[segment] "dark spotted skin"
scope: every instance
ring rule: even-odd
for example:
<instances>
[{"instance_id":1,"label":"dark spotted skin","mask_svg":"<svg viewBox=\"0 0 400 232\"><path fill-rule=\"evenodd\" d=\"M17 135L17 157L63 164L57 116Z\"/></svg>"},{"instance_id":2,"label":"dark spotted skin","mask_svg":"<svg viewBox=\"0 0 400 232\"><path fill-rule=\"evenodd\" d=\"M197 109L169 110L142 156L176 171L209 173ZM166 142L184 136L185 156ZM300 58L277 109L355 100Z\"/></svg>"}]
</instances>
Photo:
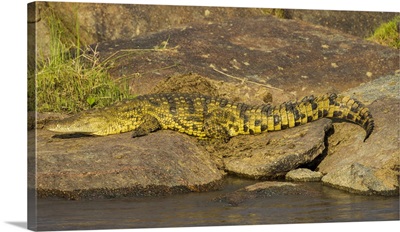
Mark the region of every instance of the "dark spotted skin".
<instances>
[{"instance_id":1,"label":"dark spotted skin","mask_svg":"<svg viewBox=\"0 0 400 232\"><path fill-rule=\"evenodd\" d=\"M142 136L159 129L170 129L201 138L217 138L227 140L235 135L258 134L268 131L277 131L301 125L324 117L337 118L356 123L365 129L366 133L365 140L371 134L374 126L373 117L367 108L360 102L349 97L332 94L328 94L317 97L312 96L304 97L301 101L293 102L286 102L276 106L268 104L253 106L242 103L232 102L223 98L217 98L196 94L167 93L143 95L131 100L126 100L102 109L83 112L71 118L51 124L48 129L56 132L81 133L96 135L104 135L115 134L129 131L133 131L133 137Z\"/></svg>"}]
</instances>

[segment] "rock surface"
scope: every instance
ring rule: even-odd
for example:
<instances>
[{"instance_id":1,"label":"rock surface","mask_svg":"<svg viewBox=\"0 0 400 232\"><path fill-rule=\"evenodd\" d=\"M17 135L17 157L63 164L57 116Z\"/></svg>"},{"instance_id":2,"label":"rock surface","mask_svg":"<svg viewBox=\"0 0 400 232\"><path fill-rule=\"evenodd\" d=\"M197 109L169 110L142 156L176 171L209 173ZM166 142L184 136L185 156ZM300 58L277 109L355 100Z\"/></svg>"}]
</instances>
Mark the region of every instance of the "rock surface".
<instances>
[{"instance_id":1,"label":"rock surface","mask_svg":"<svg viewBox=\"0 0 400 232\"><path fill-rule=\"evenodd\" d=\"M373 33L374 29L378 27L383 23L387 22L391 20L399 14L392 12L393 13L385 12L372 12L350 11L330 11L308 10L285 10L286 17L293 19L297 19L305 21L314 24L328 27L334 29L339 30L348 34L354 35L363 38L369 37Z\"/></svg>"},{"instance_id":2,"label":"rock surface","mask_svg":"<svg viewBox=\"0 0 400 232\"><path fill-rule=\"evenodd\" d=\"M279 103L286 100L288 95L292 98L300 98L311 93L320 94L333 91L341 92L377 78L383 75L392 74L398 69L398 52L394 49L388 48L348 35L317 26L293 20L285 20L267 17L230 20L224 23L200 24L191 25L180 29L173 29L137 38L127 41L117 41L99 44L97 48L99 55L105 59L111 56L116 57L120 56L124 59L116 59L119 63L111 69L111 73L115 78L119 77L132 78L132 92L139 94L150 93L157 84L176 74L197 73L214 81L238 84L250 84L273 91L274 103ZM243 96L240 100L246 102L253 97L250 90L248 96ZM167 42L166 49L154 49L154 47Z\"/></svg>"},{"instance_id":3,"label":"rock surface","mask_svg":"<svg viewBox=\"0 0 400 232\"><path fill-rule=\"evenodd\" d=\"M223 175L209 158L209 154L197 147L193 138L176 133L171 137L171 131L163 131L144 137L132 139L129 133L104 137L89 137L59 136L53 137L54 134L41 130L37 134L37 188L39 197L58 196L70 199L101 197L136 196L149 196L188 192L192 191L198 192L218 189Z\"/></svg>"},{"instance_id":4,"label":"rock surface","mask_svg":"<svg viewBox=\"0 0 400 232\"><path fill-rule=\"evenodd\" d=\"M312 123L290 129L290 131L282 131L251 136L238 136L231 139L228 143L217 146L212 154L222 157L224 164L224 169L229 173L242 176L259 179L272 179L285 176L288 171L295 169L301 165L310 162L324 151L325 147L324 142L326 132L331 128L332 124L329 119L322 119Z\"/></svg>"},{"instance_id":5,"label":"rock surface","mask_svg":"<svg viewBox=\"0 0 400 232\"><path fill-rule=\"evenodd\" d=\"M48 54L49 34L49 25L46 17L53 12L60 20L67 31L73 36L76 31L76 23L80 25L79 32L79 38L82 44L89 44L120 39L128 40L138 36L178 27L195 22L199 23L218 22L223 21L229 18L244 17L251 17L265 15L264 11L257 9L209 7L201 7L179 6L157 5L121 4L81 3L63 2L36 2L37 14L29 19L30 22L36 22L35 26L39 29L38 32L41 39L39 42L39 51L43 54ZM33 6L30 10L34 10Z\"/></svg>"},{"instance_id":6,"label":"rock surface","mask_svg":"<svg viewBox=\"0 0 400 232\"><path fill-rule=\"evenodd\" d=\"M320 181L323 176L324 175L320 172L311 171L311 170L303 168L299 168L299 169L292 170L288 172L285 176L285 179L291 181L296 181L309 182Z\"/></svg>"},{"instance_id":7,"label":"rock surface","mask_svg":"<svg viewBox=\"0 0 400 232\"><path fill-rule=\"evenodd\" d=\"M375 168L366 166L356 162L355 163L349 164L336 169L335 171L330 172L325 176L322 179L323 182L332 186L352 192L366 194L370 195L374 194L385 195L398 195L398 174L395 170L391 170L388 168Z\"/></svg>"}]
</instances>

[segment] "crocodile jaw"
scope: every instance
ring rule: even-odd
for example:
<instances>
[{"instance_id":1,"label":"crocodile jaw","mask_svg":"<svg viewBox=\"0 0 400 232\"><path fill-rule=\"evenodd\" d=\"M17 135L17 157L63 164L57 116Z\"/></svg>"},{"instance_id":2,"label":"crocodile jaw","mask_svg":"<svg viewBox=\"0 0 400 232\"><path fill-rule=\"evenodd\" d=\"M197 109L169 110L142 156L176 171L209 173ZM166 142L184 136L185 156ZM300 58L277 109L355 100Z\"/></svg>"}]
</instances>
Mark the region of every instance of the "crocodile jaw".
<instances>
[{"instance_id":1,"label":"crocodile jaw","mask_svg":"<svg viewBox=\"0 0 400 232\"><path fill-rule=\"evenodd\" d=\"M79 115L73 117L55 121L49 123L45 126L45 130L46 129L53 132L62 133L73 134L73 133L93 135L105 135L108 127L106 120L101 117L92 117L94 116L88 117Z\"/></svg>"}]
</instances>

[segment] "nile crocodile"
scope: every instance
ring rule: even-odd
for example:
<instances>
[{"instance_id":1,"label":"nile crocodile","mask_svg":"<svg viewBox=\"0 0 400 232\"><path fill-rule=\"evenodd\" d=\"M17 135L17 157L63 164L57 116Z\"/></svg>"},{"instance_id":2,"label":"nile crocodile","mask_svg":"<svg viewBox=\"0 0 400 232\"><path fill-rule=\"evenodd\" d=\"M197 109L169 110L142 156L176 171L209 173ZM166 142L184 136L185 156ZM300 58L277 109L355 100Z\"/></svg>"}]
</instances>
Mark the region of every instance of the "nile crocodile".
<instances>
[{"instance_id":1,"label":"nile crocodile","mask_svg":"<svg viewBox=\"0 0 400 232\"><path fill-rule=\"evenodd\" d=\"M227 140L231 137L238 135L257 134L268 131L276 131L301 125L324 117L337 118L356 123L366 130L365 141L372 132L374 125L373 117L368 109L360 102L349 97L332 94L328 94L317 97L311 96L304 97L301 101L287 102L277 106L268 104L253 106L242 103L236 103L223 98L217 98L198 94L166 93L159 94L142 95L130 100L125 100L104 108L85 111L66 119L49 123L47 129L54 132L87 134L101 136L133 131L133 137L142 136L159 129L171 129L201 138L217 138Z\"/></svg>"}]
</instances>

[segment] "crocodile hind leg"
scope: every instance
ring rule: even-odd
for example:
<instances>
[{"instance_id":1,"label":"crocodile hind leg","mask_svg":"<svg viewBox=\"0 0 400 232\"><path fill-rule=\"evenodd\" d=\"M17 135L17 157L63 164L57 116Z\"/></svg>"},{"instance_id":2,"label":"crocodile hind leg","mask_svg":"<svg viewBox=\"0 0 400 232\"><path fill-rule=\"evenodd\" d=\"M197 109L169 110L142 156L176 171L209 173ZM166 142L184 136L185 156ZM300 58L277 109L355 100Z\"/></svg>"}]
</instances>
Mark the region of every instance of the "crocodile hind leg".
<instances>
[{"instance_id":1,"label":"crocodile hind leg","mask_svg":"<svg viewBox=\"0 0 400 232\"><path fill-rule=\"evenodd\" d=\"M232 113L228 111L221 109L217 109L205 116L203 129L205 133L208 138L222 139L224 142L228 142L231 136L232 136L231 131L232 127L234 127L234 123L236 119Z\"/></svg>"},{"instance_id":2,"label":"crocodile hind leg","mask_svg":"<svg viewBox=\"0 0 400 232\"><path fill-rule=\"evenodd\" d=\"M133 129L132 138L137 137L143 136L148 134L154 131L161 129L161 128L160 124L156 118L150 115L147 114L142 117L143 123L138 126L134 131Z\"/></svg>"}]
</instances>

